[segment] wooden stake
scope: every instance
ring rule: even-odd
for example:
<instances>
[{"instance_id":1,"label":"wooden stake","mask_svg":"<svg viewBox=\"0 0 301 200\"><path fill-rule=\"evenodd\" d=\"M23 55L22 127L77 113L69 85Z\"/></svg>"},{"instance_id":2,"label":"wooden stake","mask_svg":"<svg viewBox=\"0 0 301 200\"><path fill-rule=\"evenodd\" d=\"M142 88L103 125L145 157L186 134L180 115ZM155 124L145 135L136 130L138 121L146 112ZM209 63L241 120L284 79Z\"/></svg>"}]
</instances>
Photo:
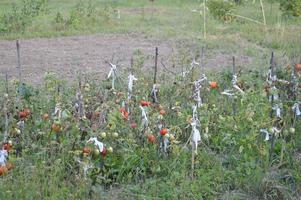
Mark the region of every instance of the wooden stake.
<instances>
[{"instance_id":1,"label":"wooden stake","mask_svg":"<svg viewBox=\"0 0 301 200\"><path fill-rule=\"evenodd\" d=\"M204 72L205 70L205 48L203 45L201 52L201 66L200 64L201 70L201 74L206 73Z\"/></svg>"},{"instance_id":2,"label":"wooden stake","mask_svg":"<svg viewBox=\"0 0 301 200\"><path fill-rule=\"evenodd\" d=\"M203 33L204 39L206 39L206 0L204 0L203 5L204 5L203 8L203 30L204 28Z\"/></svg>"},{"instance_id":3,"label":"wooden stake","mask_svg":"<svg viewBox=\"0 0 301 200\"><path fill-rule=\"evenodd\" d=\"M4 107L3 109L5 117L5 129L3 141L6 142L8 137L8 131L9 121L8 106L8 75L6 72L5 81L6 94L5 97Z\"/></svg>"},{"instance_id":4,"label":"wooden stake","mask_svg":"<svg viewBox=\"0 0 301 200\"><path fill-rule=\"evenodd\" d=\"M233 111L233 115L235 116L237 112L236 103L234 97L233 99L232 107ZM232 68L233 72L232 71L234 77L235 74L236 76L236 67L235 62L235 58L234 55L232 59L233 63L233 70Z\"/></svg>"},{"instance_id":5,"label":"wooden stake","mask_svg":"<svg viewBox=\"0 0 301 200\"><path fill-rule=\"evenodd\" d=\"M154 76L154 84L156 84L157 74L158 60L158 47L156 47L155 52L155 61Z\"/></svg>"},{"instance_id":6,"label":"wooden stake","mask_svg":"<svg viewBox=\"0 0 301 200\"><path fill-rule=\"evenodd\" d=\"M191 179L194 179L194 175L195 161L195 151L194 147L192 147L191 162Z\"/></svg>"},{"instance_id":7,"label":"wooden stake","mask_svg":"<svg viewBox=\"0 0 301 200\"><path fill-rule=\"evenodd\" d=\"M274 151L275 134L273 133L272 132L271 140L271 144L269 154L269 160L271 166L272 163L272 159ZM271 72L271 76L274 77L275 70L274 57L274 52L271 53L270 68ZM273 108L274 100L274 96L272 93L271 100L271 107L270 118L273 119ZM274 124L273 125L274 127Z\"/></svg>"},{"instance_id":8,"label":"wooden stake","mask_svg":"<svg viewBox=\"0 0 301 200\"><path fill-rule=\"evenodd\" d=\"M19 74L19 84L21 85L22 78L21 75L21 65L20 50L20 45L19 40L16 41L17 53L17 57L18 65L17 66Z\"/></svg>"}]
</instances>

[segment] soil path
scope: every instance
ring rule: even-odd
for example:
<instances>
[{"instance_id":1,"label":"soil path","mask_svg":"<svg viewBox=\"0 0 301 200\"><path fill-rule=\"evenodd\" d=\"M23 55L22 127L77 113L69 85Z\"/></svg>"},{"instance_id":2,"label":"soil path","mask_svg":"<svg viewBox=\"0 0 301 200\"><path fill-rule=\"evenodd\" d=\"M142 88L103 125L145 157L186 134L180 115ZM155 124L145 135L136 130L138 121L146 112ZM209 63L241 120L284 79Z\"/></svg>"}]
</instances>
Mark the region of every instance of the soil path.
<instances>
[{"instance_id":1,"label":"soil path","mask_svg":"<svg viewBox=\"0 0 301 200\"><path fill-rule=\"evenodd\" d=\"M161 59L166 59L178 49L183 47L183 42L177 41L164 41L147 37L137 34L98 34L100 35L79 36L52 38L39 38L20 40L21 48L21 53L22 75L24 80L31 83L38 84L42 82L44 73L48 71L56 72L63 78L73 79L79 70L93 74L103 78L105 74L109 72L109 66L104 62L111 59L114 54L115 60L120 60L119 64L123 67L129 67L130 59L134 52L138 50L146 56L145 66L152 66L153 62L154 48L158 46ZM15 41L0 40L0 73L8 72L10 77L17 77L16 61L16 46ZM208 67L213 66L217 66L216 61L221 66L231 63L231 55L215 55L213 60L209 60ZM194 51L192 47L197 45L190 45L189 50ZM251 62L247 58L244 62Z\"/></svg>"}]
</instances>

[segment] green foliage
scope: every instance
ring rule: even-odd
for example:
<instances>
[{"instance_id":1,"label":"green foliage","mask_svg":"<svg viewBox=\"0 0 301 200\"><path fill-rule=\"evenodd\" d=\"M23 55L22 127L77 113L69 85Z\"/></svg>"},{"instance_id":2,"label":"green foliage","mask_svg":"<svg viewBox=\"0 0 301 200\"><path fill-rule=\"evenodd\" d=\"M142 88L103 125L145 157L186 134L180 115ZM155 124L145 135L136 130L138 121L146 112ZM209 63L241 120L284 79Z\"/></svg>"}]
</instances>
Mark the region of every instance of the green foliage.
<instances>
[{"instance_id":1,"label":"green foliage","mask_svg":"<svg viewBox=\"0 0 301 200\"><path fill-rule=\"evenodd\" d=\"M4 15L0 17L0 33L3 32L20 32L18 31L24 32L26 28L30 25L36 17L46 12L47 12L47 10L48 0L23 0L21 4L12 3L12 10L8 12L4 13Z\"/></svg>"},{"instance_id":2,"label":"green foliage","mask_svg":"<svg viewBox=\"0 0 301 200\"><path fill-rule=\"evenodd\" d=\"M299 0L281 0L280 3L280 9L286 17L287 16L293 16L297 17L301 16L301 1Z\"/></svg>"},{"instance_id":3,"label":"green foliage","mask_svg":"<svg viewBox=\"0 0 301 200\"><path fill-rule=\"evenodd\" d=\"M224 22L229 22L234 20L236 18L232 16L231 15L232 11L235 5L234 3L230 1L218 0L209 0L207 4L211 14L216 18Z\"/></svg>"}]
</instances>

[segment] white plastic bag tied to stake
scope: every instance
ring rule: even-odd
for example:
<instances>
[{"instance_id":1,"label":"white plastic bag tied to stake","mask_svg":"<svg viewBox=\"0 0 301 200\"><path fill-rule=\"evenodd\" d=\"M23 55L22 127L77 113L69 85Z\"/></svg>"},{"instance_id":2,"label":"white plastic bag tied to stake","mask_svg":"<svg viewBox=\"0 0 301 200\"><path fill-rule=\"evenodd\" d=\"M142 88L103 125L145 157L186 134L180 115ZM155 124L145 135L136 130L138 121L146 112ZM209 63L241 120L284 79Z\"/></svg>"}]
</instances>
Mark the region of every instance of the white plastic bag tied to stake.
<instances>
[{"instance_id":1,"label":"white plastic bag tied to stake","mask_svg":"<svg viewBox=\"0 0 301 200\"><path fill-rule=\"evenodd\" d=\"M0 166L5 166L7 162L8 157L8 153L7 150L3 149L1 150L0 151Z\"/></svg>"},{"instance_id":2,"label":"white plastic bag tied to stake","mask_svg":"<svg viewBox=\"0 0 301 200\"><path fill-rule=\"evenodd\" d=\"M269 141L270 137L270 133L265 129L260 129L260 132L265 134L265 141Z\"/></svg>"},{"instance_id":3,"label":"white plastic bag tied to stake","mask_svg":"<svg viewBox=\"0 0 301 200\"><path fill-rule=\"evenodd\" d=\"M158 101L157 98L158 89L156 84L153 84L153 87L151 93L152 99L153 97L154 102L157 102Z\"/></svg>"},{"instance_id":4,"label":"white plastic bag tied to stake","mask_svg":"<svg viewBox=\"0 0 301 200\"><path fill-rule=\"evenodd\" d=\"M232 80L231 79L233 89L228 89L223 91L221 94L225 95L230 96L230 97L235 95L237 91L241 93L242 94L244 94L244 92L237 84L237 76L238 75L234 74Z\"/></svg>"},{"instance_id":5,"label":"white plastic bag tied to stake","mask_svg":"<svg viewBox=\"0 0 301 200\"><path fill-rule=\"evenodd\" d=\"M98 141L97 137L92 137L86 142L89 143L96 145L95 146L100 152L101 154L104 150L104 144L102 142Z\"/></svg>"},{"instance_id":6,"label":"white plastic bag tied to stake","mask_svg":"<svg viewBox=\"0 0 301 200\"><path fill-rule=\"evenodd\" d=\"M114 91L115 87L115 81L117 77L116 73L117 67L117 66L109 62L110 66L110 71L107 78L113 77L112 78L112 88Z\"/></svg>"},{"instance_id":7,"label":"white plastic bag tied to stake","mask_svg":"<svg viewBox=\"0 0 301 200\"><path fill-rule=\"evenodd\" d=\"M142 129L146 128L148 125L148 120L146 111L143 106L140 105L141 113L142 123L141 127L142 125Z\"/></svg>"},{"instance_id":8,"label":"white plastic bag tied to stake","mask_svg":"<svg viewBox=\"0 0 301 200\"><path fill-rule=\"evenodd\" d=\"M61 114L62 110L61 112L61 107L59 103L57 103L55 107L54 114L53 115L59 118L60 120L61 118Z\"/></svg>"},{"instance_id":9,"label":"white plastic bag tied to stake","mask_svg":"<svg viewBox=\"0 0 301 200\"><path fill-rule=\"evenodd\" d=\"M203 82L207 80L207 76L206 78L205 74L202 74L201 78L198 80L194 82L194 93L193 98L197 105L197 107L201 107L202 105L202 99L200 95L200 93L202 86Z\"/></svg>"},{"instance_id":10,"label":"white plastic bag tied to stake","mask_svg":"<svg viewBox=\"0 0 301 200\"><path fill-rule=\"evenodd\" d=\"M281 110L278 104L274 104L276 105L273 105L272 110L276 111L276 117L281 118Z\"/></svg>"},{"instance_id":11,"label":"white plastic bag tied to stake","mask_svg":"<svg viewBox=\"0 0 301 200\"><path fill-rule=\"evenodd\" d=\"M77 100L75 104L75 107L79 114L80 118L85 118L85 113L83 101L83 96L80 90L79 90L76 95L76 98Z\"/></svg>"},{"instance_id":12,"label":"white plastic bag tied to stake","mask_svg":"<svg viewBox=\"0 0 301 200\"><path fill-rule=\"evenodd\" d=\"M128 97L129 101L131 98L133 87L134 81L135 81L139 80L132 74L131 73L128 77Z\"/></svg>"},{"instance_id":13,"label":"white plastic bag tied to stake","mask_svg":"<svg viewBox=\"0 0 301 200\"><path fill-rule=\"evenodd\" d=\"M300 106L299 108L299 103L295 103L292 108L292 109L294 112L296 116L300 116L301 115Z\"/></svg>"},{"instance_id":14,"label":"white plastic bag tied to stake","mask_svg":"<svg viewBox=\"0 0 301 200\"><path fill-rule=\"evenodd\" d=\"M194 69L196 65L199 66L200 64L199 63L195 61L195 60L194 58L190 65L191 67L190 66L189 70L182 72L182 77L184 78Z\"/></svg>"},{"instance_id":15,"label":"white plastic bag tied to stake","mask_svg":"<svg viewBox=\"0 0 301 200\"><path fill-rule=\"evenodd\" d=\"M201 141L201 137L200 132L197 128L197 125L198 127L200 123L197 115L197 106L193 106L193 114L191 126L192 126L192 131L191 138L192 146L195 151L196 154L197 152L198 143Z\"/></svg>"}]
</instances>

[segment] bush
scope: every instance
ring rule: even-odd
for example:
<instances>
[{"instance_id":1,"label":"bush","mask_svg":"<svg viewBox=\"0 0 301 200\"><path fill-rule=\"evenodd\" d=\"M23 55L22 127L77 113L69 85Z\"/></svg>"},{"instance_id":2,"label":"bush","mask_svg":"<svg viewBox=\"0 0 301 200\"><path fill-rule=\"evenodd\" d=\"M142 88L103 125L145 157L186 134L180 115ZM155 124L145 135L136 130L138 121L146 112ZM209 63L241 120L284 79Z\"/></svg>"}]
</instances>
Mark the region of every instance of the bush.
<instances>
[{"instance_id":1,"label":"bush","mask_svg":"<svg viewBox=\"0 0 301 200\"><path fill-rule=\"evenodd\" d=\"M280 5L280 9L283 13L283 15L288 16L293 16L297 17L301 16L301 1L299 0L281 0Z\"/></svg>"},{"instance_id":2,"label":"bush","mask_svg":"<svg viewBox=\"0 0 301 200\"><path fill-rule=\"evenodd\" d=\"M12 32L25 31L26 27L30 25L32 22L34 18L47 11L47 5L48 1L46 0L23 0L21 6L17 6L16 3L12 4L12 9L11 11L4 14L0 19L0 32Z\"/></svg>"},{"instance_id":3,"label":"bush","mask_svg":"<svg viewBox=\"0 0 301 200\"><path fill-rule=\"evenodd\" d=\"M208 7L212 15L216 18L225 22L233 21L235 18L234 16L230 15L232 13L232 9L233 9L235 5L233 2L221 0L212 0L208 1Z\"/></svg>"}]
</instances>

